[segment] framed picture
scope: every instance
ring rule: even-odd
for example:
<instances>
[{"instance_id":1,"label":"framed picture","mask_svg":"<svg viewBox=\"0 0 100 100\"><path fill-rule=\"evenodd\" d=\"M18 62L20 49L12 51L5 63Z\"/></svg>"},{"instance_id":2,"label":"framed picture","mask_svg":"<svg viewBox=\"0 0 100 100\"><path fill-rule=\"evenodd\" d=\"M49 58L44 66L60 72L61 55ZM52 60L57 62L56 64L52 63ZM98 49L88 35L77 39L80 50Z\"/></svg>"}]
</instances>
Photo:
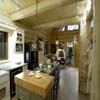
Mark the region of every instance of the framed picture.
<instances>
[{"instance_id":1,"label":"framed picture","mask_svg":"<svg viewBox=\"0 0 100 100\"><path fill-rule=\"evenodd\" d=\"M56 52L56 44L52 44L51 47L51 53L55 54Z\"/></svg>"}]
</instances>

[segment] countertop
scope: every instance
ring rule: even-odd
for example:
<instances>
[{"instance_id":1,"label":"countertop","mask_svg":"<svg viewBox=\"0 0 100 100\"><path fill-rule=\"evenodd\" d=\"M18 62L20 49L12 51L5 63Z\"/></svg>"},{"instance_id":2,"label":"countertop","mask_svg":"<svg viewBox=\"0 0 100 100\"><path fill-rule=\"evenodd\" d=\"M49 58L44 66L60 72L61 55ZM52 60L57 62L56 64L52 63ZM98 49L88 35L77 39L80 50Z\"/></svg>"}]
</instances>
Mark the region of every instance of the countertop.
<instances>
[{"instance_id":1,"label":"countertop","mask_svg":"<svg viewBox=\"0 0 100 100\"><path fill-rule=\"evenodd\" d=\"M0 76L2 76L8 74L8 72L3 70L0 70Z\"/></svg>"},{"instance_id":2,"label":"countertop","mask_svg":"<svg viewBox=\"0 0 100 100\"><path fill-rule=\"evenodd\" d=\"M53 71L58 67L59 67L59 64L58 63L54 63L50 66L53 66L51 68L47 68L46 66L46 68L42 68L42 72L50 75L50 73L51 75ZM41 70L41 69L40 68L40 70ZM46 70L43 70L44 69Z\"/></svg>"},{"instance_id":3,"label":"countertop","mask_svg":"<svg viewBox=\"0 0 100 100\"><path fill-rule=\"evenodd\" d=\"M45 98L47 97L50 92L53 85L54 79L54 77L47 74L41 73L42 77L39 79L37 79L34 75L30 77L29 74L30 70L29 72L29 69L27 73L23 72L19 74L18 73L15 77L15 83L20 86L24 88L37 94Z\"/></svg>"},{"instance_id":4,"label":"countertop","mask_svg":"<svg viewBox=\"0 0 100 100\"><path fill-rule=\"evenodd\" d=\"M19 64L15 64L7 63L9 64L0 65L0 69L3 70L9 71L20 67L28 64L25 63L21 64L17 65Z\"/></svg>"}]
</instances>

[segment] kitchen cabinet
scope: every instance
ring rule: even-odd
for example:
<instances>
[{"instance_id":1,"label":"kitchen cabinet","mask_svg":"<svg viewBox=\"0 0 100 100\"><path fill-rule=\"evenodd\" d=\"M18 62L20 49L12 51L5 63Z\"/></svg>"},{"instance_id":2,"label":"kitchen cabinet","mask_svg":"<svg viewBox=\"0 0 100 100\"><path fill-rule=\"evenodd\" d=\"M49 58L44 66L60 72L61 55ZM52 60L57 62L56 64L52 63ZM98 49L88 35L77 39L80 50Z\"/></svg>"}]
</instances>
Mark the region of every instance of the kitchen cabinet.
<instances>
[{"instance_id":1,"label":"kitchen cabinet","mask_svg":"<svg viewBox=\"0 0 100 100\"><path fill-rule=\"evenodd\" d=\"M16 96L19 97L16 99L21 100L30 100L30 92L23 88L19 86L16 86L16 90L17 92Z\"/></svg>"},{"instance_id":2,"label":"kitchen cabinet","mask_svg":"<svg viewBox=\"0 0 100 100\"><path fill-rule=\"evenodd\" d=\"M13 98L11 97L15 96L16 92L16 86L14 82L14 76L19 73L23 71L23 67L26 67L28 65L25 63L21 64L17 65L19 64L9 64L1 66L0 65L0 69L7 71L9 74L10 83L9 81L10 87L10 97Z\"/></svg>"},{"instance_id":3,"label":"kitchen cabinet","mask_svg":"<svg viewBox=\"0 0 100 100\"><path fill-rule=\"evenodd\" d=\"M27 89L21 87L17 85L17 95L16 93L17 97L17 100L51 100L51 94L48 94L50 95L46 98L43 97L32 92L27 90Z\"/></svg>"},{"instance_id":4,"label":"kitchen cabinet","mask_svg":"<svg viewBox=\"0 0 100 100\"><path fill-rule=\"evenodd\" d=\"M19 32L18 34L17 32L16 43L16 52L23 52L23 34Z\"/></svg>"},{"instance_id":5,"label":"kitchen cabinet","mask_svg":"<svg viewBox=\"0 0 100 100\"><path fill-rule=\"evenodd\" d=\"M51 91L51 100L57 100L58 90L59 92L59 88L60 74L60 68L59 64L55 63L55 65L54 63L50 69L49 67L49 71L47 67L47 70L42 70L42 72L50 75L54 77L54 82L53 87ZM44 67L44 69L45 69L45 68Z\"/></svg>"},{"instance_id":6,"label":"kitchen cabinet","mask_svg":"<svg viewBox=\"0 0 100 100\"><path fill-rule=\"evenodd\" d=\"M0 71L0 100L10 100L10 93L9 80L9 73L7 71L1 70Z\"/></svg>"},{"instance_id":7,"label":"kitchen cabinet","mask_svg":"<svg viewBox=\"0 0 100 100\"><path fill-rule=\"evenodd\" d=\"M28 69L26 74L26 72L22 72L22 73L16 75L14 79L15 79L16 87L17 87L16 91L17 95L16 93L17 100L51 100L51 90L53 85L54 79L54 77L50 75L42 73L41 74L42 77L39 79L34 76L34 75L30 77L29 75L30 71Z\"/></svg>"}]
</instances>

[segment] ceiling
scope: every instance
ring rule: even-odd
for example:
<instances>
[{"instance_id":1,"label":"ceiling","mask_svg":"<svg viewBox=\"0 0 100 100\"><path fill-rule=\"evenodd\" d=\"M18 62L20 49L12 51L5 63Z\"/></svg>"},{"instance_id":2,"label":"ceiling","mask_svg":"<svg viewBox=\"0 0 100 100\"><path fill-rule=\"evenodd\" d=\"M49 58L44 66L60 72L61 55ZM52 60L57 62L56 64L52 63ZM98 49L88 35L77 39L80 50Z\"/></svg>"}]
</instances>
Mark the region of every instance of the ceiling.
<instances>
[{"instance_id":1,"label":"ceiling","mask_svg":"<svg viewBox=\"0 0 100 100\"><path fill-rule=\"evenodd\" d=\"M83 15L84 9L86 6L86 1L88 0L38 0L37 10L36 7L36 0L5 0L0 0L0 12L4 12L8 14L10 16L12 20L18 23L21 23L33 29L37 29L53 28L63 26L69 24L75 23L79 23L82 15ZM75 17L78 16L78 18Z\"/></svg>"},{"instance_id":2,"label":"ceiling","mask_svg":"<svg viewBox=\"0 0 100 100\"><path fill-rule=\"evenodd\" d=\"M5 12L9 14L11 14L18 11L28 7L32 5L36 5L36 0L29 0L29 3L28 0L0 0L0 11ZM44 0L38 0L38 2L42 1Z\"/></svg>"}]
</instances>

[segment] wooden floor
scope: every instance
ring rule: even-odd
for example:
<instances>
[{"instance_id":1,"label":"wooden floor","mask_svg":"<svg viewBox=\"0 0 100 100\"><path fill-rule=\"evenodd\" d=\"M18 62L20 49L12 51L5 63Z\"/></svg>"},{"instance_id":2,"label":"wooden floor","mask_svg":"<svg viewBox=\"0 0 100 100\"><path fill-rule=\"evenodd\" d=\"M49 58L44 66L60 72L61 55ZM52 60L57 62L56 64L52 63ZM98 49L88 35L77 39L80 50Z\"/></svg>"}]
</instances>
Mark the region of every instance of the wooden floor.
<instances>
[{"instance_id":1,"label":"wooden floor","mask_svg":"<svg viewBox=\"0 0 100 100\"><path fill-rule=\"evenodd\" d=\"M58 96L58 100L89 100L89 96L83 95L79 95L79 94L78 90L79 92L78 86L79 88L79 70L75 68L71 67L67 67L63 69L61 69L60 78L60 87Z\"/></svg>"},{"instance_id":2,"label":"wooden floor","mask_svg":"<svg viewBox=\"0 0 100 100\"><path fill-rule=\"evenodd\" d=\"M60 87L58 96L58 100L78 100L78 85L79 87L78 80L78 69L75 69L71 67L67 67L63 69L61 69L60 78Z\"/></svg>"}]
</instances>

